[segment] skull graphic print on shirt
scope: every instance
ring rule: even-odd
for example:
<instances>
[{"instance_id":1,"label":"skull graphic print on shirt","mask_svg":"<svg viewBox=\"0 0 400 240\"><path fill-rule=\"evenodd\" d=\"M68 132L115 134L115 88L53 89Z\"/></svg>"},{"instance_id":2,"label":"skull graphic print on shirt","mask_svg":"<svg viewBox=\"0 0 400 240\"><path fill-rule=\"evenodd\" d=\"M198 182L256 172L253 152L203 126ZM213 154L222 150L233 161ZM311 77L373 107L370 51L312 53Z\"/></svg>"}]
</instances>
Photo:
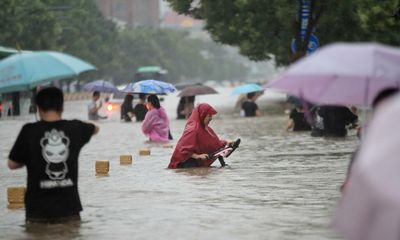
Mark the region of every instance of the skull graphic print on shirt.
<instances>
[{"instance_id":1,"label":"skull graphic print on shirt","mask_svg":"<svg viewBox=\"0 0 400 240\"><path fill-rule=\"evenodd\" d=\"M70 141L68 137L66 137L63 131L57 131L56 129L52 129L50 132L46 132L43 138L41 139L40 144L42 148L42 155L46 162L46 173L50 179L55 180L63 180L68 172L68 167L66 161L69 155L69 147Z\"/></svg>"}]
</instances>

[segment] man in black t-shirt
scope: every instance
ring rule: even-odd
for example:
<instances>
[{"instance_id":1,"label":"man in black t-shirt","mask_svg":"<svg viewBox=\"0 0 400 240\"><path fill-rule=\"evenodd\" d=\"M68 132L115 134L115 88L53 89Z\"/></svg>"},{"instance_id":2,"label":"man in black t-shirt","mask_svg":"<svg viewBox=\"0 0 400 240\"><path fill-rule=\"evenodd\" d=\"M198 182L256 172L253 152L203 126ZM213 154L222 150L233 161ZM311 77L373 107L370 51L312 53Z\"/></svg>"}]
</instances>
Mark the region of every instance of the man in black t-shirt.
<instances>
[{"instance_id":1,"label":"man in black t-shirt","mask_svg":"<svg viewBox=\"0 0 400 240\"><path fill-rule=\"evenodd\" d=\"M247 94L247 100L242 103L242 115L246 117L249 117L260 116L261 114L258 108L258 106L255 102L255 100L256 92L252 92Z\"/></svg>"},{"instance_id":2,"label":"man in black t-shirt","mask_svg":"<svg viewBox=\"0 0 400 240\"><path fill-rule=\"evenodd\" d=\"M77 120L63 120L61 117L63 109L63 93L58 89L54 87L51 87L40 90L36 96L36 101L40 118L38 122L25 124L20 132L12 149L9 155L8 165L10 169L15 169L27 166L27 189L25 197L26 222L39 222L48 223L61 222L74 219L80 219L80 212L82 208L78 192L78 157L81 149L99 129L93 124L87 123Z\"/></svg>"},{"instance_id":3,"label":"man in black t-shirt","mask_svg":"<svg viewBox=\"0 0 400 240\"><path fill-rule=\"evenodd\" d=\"M347 134L346 125L354 123L358 120L358 116L353 113L346 107L342 106L321 106L318 113L323 119L324 129L324 136L329 137L345 137Z\"/></svg>"},{"instance_id":4,"label":"man in black t-shirt","mask_svg":"<svg viewBox=\"0 0 400 240\"><path fill-rule=\"evenodd\" d=\"M288 130L292 129L294 131L306 131L311 130L311 126L310 125L307 121L305 117L305 114L303 108L300 106L295 107L297 108L292 109L292 111L290 112L288 124L287 129Z\"/></svg>"}]
</instances>

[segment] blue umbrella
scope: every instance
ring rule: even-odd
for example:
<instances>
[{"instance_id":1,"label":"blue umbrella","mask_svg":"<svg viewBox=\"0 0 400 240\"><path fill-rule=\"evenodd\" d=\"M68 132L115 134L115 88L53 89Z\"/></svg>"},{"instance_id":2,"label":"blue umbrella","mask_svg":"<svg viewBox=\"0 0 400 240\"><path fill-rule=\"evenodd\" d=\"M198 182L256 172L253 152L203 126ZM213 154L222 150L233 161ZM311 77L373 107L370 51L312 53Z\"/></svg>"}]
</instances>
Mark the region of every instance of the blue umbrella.
<instances>
[{"instance_id":1,"label":"blue umbrella","mask_svg":"<svg viewBox=\"0 0 400 240\"><path fill-rule=\"evenodd\" d=\"M252 83L253 84L247 84L240 86L236 87L233 91L231 95L235 95L244 94L252 92L255 92L264 91L264 90L260 85Z\"/></svg>"},{"instance_id":2,"label":"blue umbrella","mask_svg":"<svg viewBox=\"0 0 400 240\"><path fill-rule=\"evenodd\" d=\"M39 51L35 52L24 52L15 54L0 61L0 92L8 92L28 90L37 86L54 80L73 77L78 75L82 72L96 69L94 66L84 61L70 55L58 52L48 51Z\"/></svg>"},{"instance_id":3,"label":"blue umbrella","mask_svg":"<svg viewBox=\"0 0 400 240\"><path fill-rule=\"evenodd\" d=\"M176 91L176 89L172 84L156 80L144 80L137 82L128 84L121 92L130 93L136 93L155 94L162 94L171 93Z\"/></svg>"},{"instance_id":4,"label":"blue umbrella","mask_svg":"<svg viewBox=\"0 0 400 240\"><path fill-rule=\"evenodd\" d=\"M86 91L90 91L92 92L97 91L107 93L114 93L119 91L113 84L107 81L103 80L95 80L84 85L83 88Z\"/></svg>"}]
</instances>

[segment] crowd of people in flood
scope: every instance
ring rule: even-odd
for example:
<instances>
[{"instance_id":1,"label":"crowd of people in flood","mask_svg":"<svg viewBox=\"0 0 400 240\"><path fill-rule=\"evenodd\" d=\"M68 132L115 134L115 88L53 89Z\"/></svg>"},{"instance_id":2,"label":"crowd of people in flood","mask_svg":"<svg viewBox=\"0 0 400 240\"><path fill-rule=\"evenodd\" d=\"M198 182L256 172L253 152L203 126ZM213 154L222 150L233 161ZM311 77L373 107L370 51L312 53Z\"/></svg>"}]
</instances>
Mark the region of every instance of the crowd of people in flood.
<instances>
[{"instance_id":1,"label":"crowd of people in flood","mask_svg":"<svg viewBox=\"0 0 400 240\"><path fill-rule=\"evenodd\" d=\"M76 120L66 120L62 118L63 108L63 93L59 88L49 87L40 90L37 94L36 99L40 120L34 123L25 124L21 130L10 152L8 165L11 170L26 166L28 175L27 189L25 201L26 207L26 222L31 223L57 223L72 220L79 220L82 207L78 192L78 160L80 149L99 131L99 127L92 123ZM206 103L195 105L195 98L186 97L178 104L177 119L187 119L184 130L178 141L170 160L168 167L172 169L179 168L210 167L216 159L210 158L210 154L224 147L232 145L233 142L219 138L209 124L217 112L212 106ZM359 128L357 111L356 107L334 106L315 106L300 99L291 102L293 107L290 111L286 130L295 132L302 131L309 131L311 136L336 137L346 137L348 128ZM169 119L157 95L139 95L139 102L133 107L133 95L127 94L121 106L121 121L130 122L135 119L142 124L142 132L152 142L166 142L172 139L169 127ZM256 117L262 115L255 101L259 94L253 92L247 94L241 102L241 117ZM91 100L88 104L88 120L96 121L106 118L98 113L102 105L99 92L94 92ZM374 112L387 99L399 91L396 89L385 89L374 98L373 105ZM347 176L341 188L344 193L351 179L352 167L357 158L355 153L349 164ZM50 206L48 202L58 202Z\"/></svg>"},{"instance_id":2,"label":"crowd of people in flood","mask_svg":"<svg viewBox=\"0 0 400 240\"><path fill-rule=\"evenodd\" d=\"M54 223L80 219L80 212L82 208L78 192L78 159L80 150L100 128L93 123L76 120L66 120L62 118L64 101L63 92L55 87L49 87L40 90L35 97L40 121L25 124L21 130L9 154L8 167L13 170L27 166L28 180L25 202L26 208L26 221L34 223ZM217 112L210 104L203 103L195 107L190 114L182 136L179 140L170 161L168 168L180 168L207 167L211 165L215 159L210 159L209 154L223 147L233 143L220 139L209 125L210 121ZM142 122L142 131L152 142L165 142L171 139L168 117L157 95L148 95L145 103L147 111ZM94 121L102 119L98 112L102 105L99 92L94 92L91 101L88 105L88 119ZM127 115L131 119L136 112L131 107L123 107L121 114L123 121ZM131 105L132 98L127 95L126 102ZM49 207L47 202L58 202Z\"/></svg>"},{"instance_id":3,"label":"crowd of people in flood","mask_svg":"<svg viewBox=\"0 0 400 240\"><path fill-rule=\"evenodd\" d=\"M347 129L358 128L358 118L357 109L353 107L352 110L344 106L313 106L307 103L296 102L293 108L290 112L287 126L287 130L298 131L310 131L311 136L316 137L345 137L347 134Z\"/></svg>"}]
</instances>

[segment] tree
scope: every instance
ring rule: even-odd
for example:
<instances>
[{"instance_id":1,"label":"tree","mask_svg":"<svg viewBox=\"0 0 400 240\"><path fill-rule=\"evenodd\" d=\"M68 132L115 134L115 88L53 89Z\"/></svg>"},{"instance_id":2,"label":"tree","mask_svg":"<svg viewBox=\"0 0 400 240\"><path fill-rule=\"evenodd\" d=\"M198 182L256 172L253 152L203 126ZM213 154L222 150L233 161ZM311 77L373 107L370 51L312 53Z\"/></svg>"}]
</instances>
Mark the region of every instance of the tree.
<instances>
[{"instance_id":1,"label":"tree","mask_svg":"<svg viewBox=\"0 0 400 240\"><path fill-rule=\"evenodd\" d=\"M400 46L400 20L398 17L400 16L400 2L397 0L383 0L379 1L373 0L366 0L361 2L360 7L359 13L361 20L361 25L365 32L366 36L365 38L370 40L392 45Z\"/></svg>"},{"instance_id":2,"label":"tree","mask_svg":"<svg viewBox=\"0 0 400 240\"><path fill-rule=\"evenodd\" d=\"M186 32L166 29L155 29L140 27L126 29L122 31L116 48L116 52L118 60L118 70L114 76L120 82L127 82L132 81L136 69L141 66L150 65L158 65L168 70L167 80L171 82L176 82L197 79L212 79L216 80L244 78L247 73L247 69L240 64L233 61L222 48L214 43L196 39L191 39ZM203 56L202 53L207 52L208 56Z\"/></svg>"},{"instance_id":3,"label":"tree","mask_svg":"<svg viewBox=\"0 0 400 240\"><path fill-rule=\"evenodd\" d=\"M50 6L61 9L58 13L58 21L61 29L55 50L66 52L86 60L97 66L98 70L96 76L111 77L113 71L116 66L114 50L118 40L118 32L113 22L104 18L93 0L43 0Z\"/></svg>"},{"instance_id":4,"label":"tree","mask_svg":"<svg viewBox=\"0 0 400 240\"><path fill-rule=\"evenodd\" d=\"M278 64L288 64L293 58L290 52L290 43L295 37L301 57L308 44L308 38L312 30L316 27L316 33L322 45L337 41L367 41L372 40L388 42L398 42L400 31L393 31L394 26L398 28L399 24L383 24L392 21L385 18L373 18L376 14L370 9L394 2L394 0L371 0L365 1L361 0L343 1L311 0L311 13L304 44L299 41L299 22L297 18L299 7L299 1L285 0L205 0L196 1L192 0L167 0L172 8L179 13L189 15L196 18L205 20L205 28L215 41L239 47L241 53L253 60L259 60L270 59L273 54ZM390 31L389 37L378 33Z\"/></svg>"},{"instance_id":5,"label":"tree","mask_svg":"<svg viewBox=\"0 0 400 240\"><path fill-rule=\"evenodd\" d=\"M1 0L0 6L0 45L18 47L27 50L52 50L65 52L83 59L95 65L98 71L88 73L79 76L79 80L92 80L96 78L113 78L116 83L126 83L132 81L136 70L139 66L152 65L158 65L169 70L168 76L170 81L177 81L189 79L213 79L217 80L242 78L248 71L245 67L235 62L221 47L209 42L189 38L188 34L180 31L137 27L118 31L114 23L102 16L97 7L94 0L33 0L29 1L23 0ZM201 52L209 52L208 58L204 57Z\"/></svg>"},{"instance_id":6,"label":"tree","mask_svg":"<svg viewBox=\"0 0 400 240\"><path fill-rule=\"evenodd\" d=\"M23 1L25 0L2 0L0 3L0 28L1 32L0 37L0 44L20 49L28 49L33 50L50 49L55 48L58 37L61 30L55 15L54 12L51 12L46 4L39 0Z\"/></svg>"},{"instance_id":7,"label":"tree","mask_svg":"<svg viewBox=\"0 0 400 240\"><path fill-rule=\"evenodd\" d=\"M52 50L65 52L74 55L94 64L98 69L97 73L92 73L90 77L97 75L102 76L109 76L115 66L114 52L113 51L117 41L118 33L114 24L102 16L93 0L76 0L72 1L64 0L1 0L0 5L0 44L27 50Z\"/></svg>"}]
</instances>

